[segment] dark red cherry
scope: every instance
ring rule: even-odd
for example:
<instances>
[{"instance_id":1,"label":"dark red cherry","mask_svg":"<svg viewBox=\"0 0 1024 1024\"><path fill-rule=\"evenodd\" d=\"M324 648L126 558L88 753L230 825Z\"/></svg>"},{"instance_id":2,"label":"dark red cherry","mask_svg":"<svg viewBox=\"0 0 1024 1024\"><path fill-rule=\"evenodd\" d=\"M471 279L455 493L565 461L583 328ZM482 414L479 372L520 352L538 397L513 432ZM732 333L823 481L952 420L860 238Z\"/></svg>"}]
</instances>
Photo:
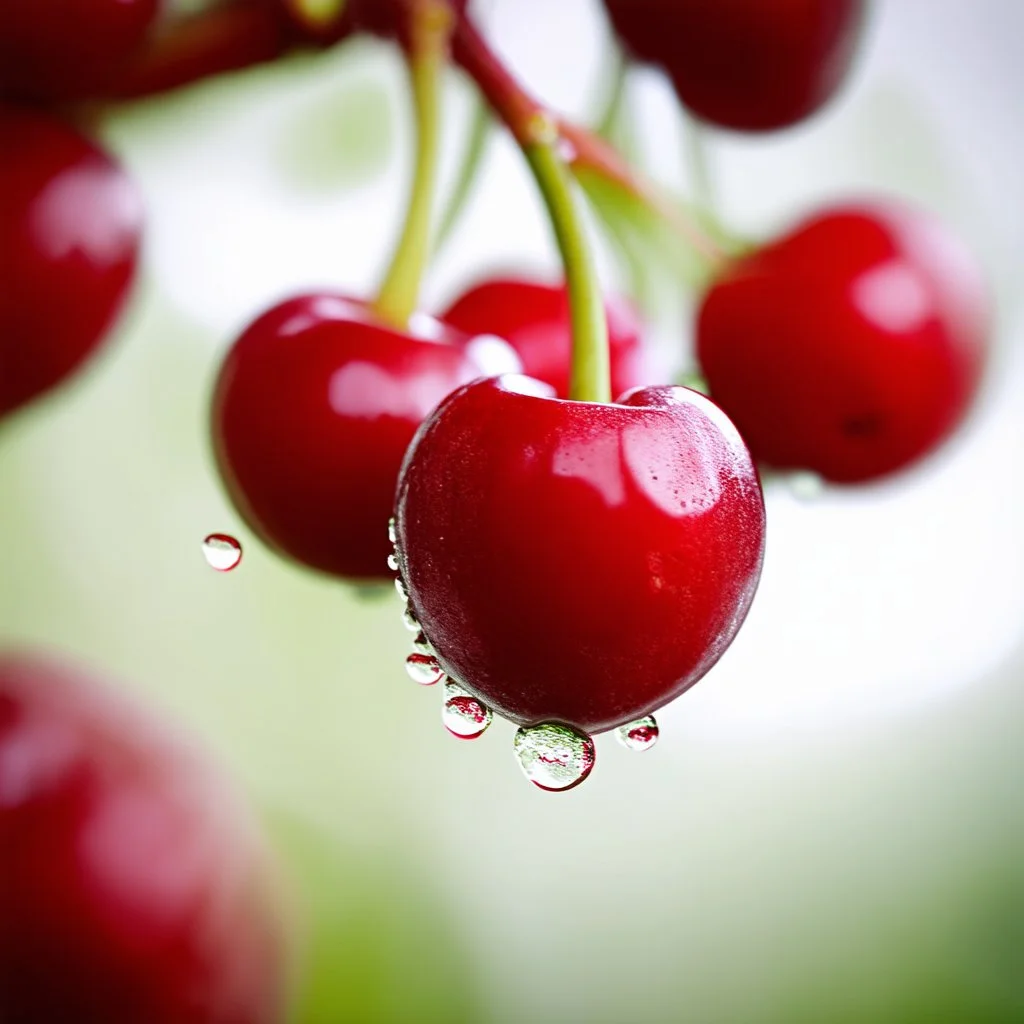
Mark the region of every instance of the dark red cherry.
<instances>
[{"instance_id":1,"label":"dark red cherry","mask_svg":"<svg viewBox=\"0 0 1024 1024\"><path fill-rule=\"evenodd\" d=\"M107 155L63 123L47 115L0 105L0 416L14 409L66 378L101 343L127 296L136 265L142 218L140 197L131 179Z\"/></svg>"},{"instance_id":2,"label":"dark red cherry","mask_svg":"<svg viewBox=\"0 0 1024 1024\"><path fill-rule=\"evenodd\" d=\"M773 467L810 469L835 482L861 482L899 470L933 451L959 425L976 391L987 347L989 312L985 283L970 253L932 216L902 204L835 207L818 213L772 243L733 264L705 295L699 312L697 346L700 363L713 396L732 417L758 460Z\"/></svg>"},{"instance_id":3,"label":"dark red cherry","mask_svg":"<svg viewBox=\"0 0 1024 1024\"><path fill-rule=\"evenodd\" d=\"M83 98L102 90L116 78L120 66L142 42L159 12L162 0L1 0L0 5L0 96L31 100L67 100Z\"/></svg>"},{"instance_id":4,"label":"dark red cherry","mask_svg":"<svg viewBox=\"0 0 1024 1024\"><path fill-rule=\"evenodd\" d=\"M349 579L385 579L391 576L386 564L390 549L387 532L402 457L420 423L447 394L467 381L518 363L508 346L496 339L471 340L428 317L415 317L408 333L384 325L362 304L337 295L315 294L290 299L260 316L233 345L221 369L213 403L213 442L222 477L235 504L252 529L272 547L309 567Z\"/></svg>"},{"instance_id":5,"label":"dark red cherry","mask_svg":"<svg viewBox=\"0 0 1024 1024\"><path fill-rule=\"evenodd\" d=\"M668 73L682 102L701 119L726 128L757 131L783 128L809 117L831 98L846 76L856 50L866 8L865 0L605 0L605 5L618 35L637 58L659 65Z\"/></svg>"},{"instance_id":6,"label":"dark red cherry","mask_svg":"<svg viewBox=\"0 0 1024 1024\"><path fill-rule=\"evenodd\" d=\"M551 385L559 397L568 397L571 359L571 325L568 298L565 288L517 279L499 278L483 281L459 297L441 317L447 323L470 335L492 333L508 341L520 357L525 373ZM612 393L618 394L649 381L645 374L640 322L636 311L624 300L612 298L606 301L611 367Z\"/></svg>"},{"instance_id":7,"label":"dark red cherry","mask_svg":"<svg viewBox=\"0 0 1024 1024\"><path fill-rule=\"evenodd\" d=\"M97 682L46 657L11 652L0 655L0 1019L11 1024L70 1022L91 1024L276 1024L283 1019L288 985L288 940L282 904L266 849L244 804L220 772L203 757L192 737L177 735L149 712Z\"/></svg>"},{"instance_id":8,"label":"dark red cherry","mask_svg":"<svg viewBox=\"0 0 1024 1024\"><path fill-rule=\"evenodd\" d=\"M742 439L722 411L700 394L678 387L637 388L615 404L557 401L546 384L524 377L506 376L476 382L455 392L424 424L406 458L399 481L396 521L399 562L413 612L446 671L491 708L522 726L557 721L587 732L607 730L649 714L697 682L722 655L744 620L759 578L764 544L764 506L757 474Z\"/></svg>"}]
</instances>

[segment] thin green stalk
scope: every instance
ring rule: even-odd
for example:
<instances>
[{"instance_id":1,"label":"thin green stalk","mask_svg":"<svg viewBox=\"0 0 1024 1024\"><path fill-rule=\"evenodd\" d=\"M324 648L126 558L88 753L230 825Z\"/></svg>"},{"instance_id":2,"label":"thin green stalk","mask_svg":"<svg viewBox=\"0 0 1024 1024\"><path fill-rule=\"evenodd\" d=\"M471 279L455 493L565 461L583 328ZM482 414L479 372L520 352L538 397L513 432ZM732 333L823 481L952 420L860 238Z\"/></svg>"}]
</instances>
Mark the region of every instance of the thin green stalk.
<instances>
[{"instance_id":1,"label":"thin green stalk","mask_svg":"<svg viewBox=\"0 0 1024 1024\"><path fill-rule=\"evenodd\" d=\"M479 172L490 136L492 121L488 106L474 92L470 126L458 175L450 193L437 230L433 247L435 254L441 251L449 239L459 221Z\"/></svg>"}]
</instances>

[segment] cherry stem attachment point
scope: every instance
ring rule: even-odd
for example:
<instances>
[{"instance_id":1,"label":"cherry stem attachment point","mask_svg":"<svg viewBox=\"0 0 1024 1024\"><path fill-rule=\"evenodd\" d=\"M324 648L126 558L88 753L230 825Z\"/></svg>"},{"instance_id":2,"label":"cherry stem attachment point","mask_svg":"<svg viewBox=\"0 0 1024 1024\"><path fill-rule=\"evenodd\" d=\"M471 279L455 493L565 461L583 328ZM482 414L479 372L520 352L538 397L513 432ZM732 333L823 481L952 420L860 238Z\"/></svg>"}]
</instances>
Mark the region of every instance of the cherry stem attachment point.
<instances>
[{"instance_id":1,"label":"cherry stem attachment point","mask_svg":"<svg viewBox=\"0 0 1024 1024\"><path fill-rule=\"evenodd\" d=\"M444 71L447 65L449 42L454 15L446 0L411 0L409 7L410 20L407 59L415 111L417 141L415 169L402 233L373 307L380 319L401 329L405 328L418 303L421 283L431 254L431 225L438 170L441 128L441 99Z\"/></svg>"}]
</instances>

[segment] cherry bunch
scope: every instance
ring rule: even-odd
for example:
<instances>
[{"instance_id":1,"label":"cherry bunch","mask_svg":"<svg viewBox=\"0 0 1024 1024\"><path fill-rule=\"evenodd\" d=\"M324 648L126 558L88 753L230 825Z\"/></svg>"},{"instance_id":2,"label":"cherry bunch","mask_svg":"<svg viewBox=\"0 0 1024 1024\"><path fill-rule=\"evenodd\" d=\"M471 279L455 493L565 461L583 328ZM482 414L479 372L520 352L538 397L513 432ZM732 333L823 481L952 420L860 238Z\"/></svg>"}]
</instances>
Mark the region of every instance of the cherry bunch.
<instances>
[{"instance_id":1,"label":"cherry bunch","mask_svg":"<svg viewBox=\"0 0 1024 1024\"><path fill-rule=\"evenodd\" d=\"M782 235L751 248L721 241L598 135L555 115L520 86L477 31L466 3L453 0L227 0L195 15L171 17L153 0L6 0L0 21L0 417L25 405L67 378L108 335L130 291L142 236L139 195L128 174L81 131L79 113L368 31L395 40L408 62L417 131L416 169L404 229L377 295L310 291L262 312L226 352L211 402L211 438L224 486L252 531L287 559L350 583L396 585L414 638L408 674L444 689L443 722L459 738L479 737L496 712L519 726L514 749L528 778L543 789L567 790L587 777L596 757L592 734L614 730L628 747L647 750L659 734L653 713L705 676L733 640L754 598L765 546L765 513L759 471L809 470L836 484L865 484L911 466L936 450L961 423L977 390L989 338L986 285L969 254L933 216L899 201L845 202L814 212ZM283 977L274 914L231 896L214 923L205 918L224 881L217 836L192 859L197 875L171 881L181 902L170 908L116 841L81 854L86 827L97 815L117 832L116 810L145 804L154 836L195 821L199 843L213 824L197 787L168 796L164 772L180 755L142 740L80 680L51 665L12 655L0 661L0 953L0 1007L27 1021L41 998L55 1019L126 1019L250 1022L274 1019ZM857 50L864 0L603 0L623 50L663 69L689 113L711 126L754 132L782 129L814 115L839 88ZM434 316L417 307L433 244L442 81L450 60L462 67L520 147L544 201L564 264L564 284L486 278ZM707 271L695 324L698 391L654 378L639 315L626 299L601 294L573 180L602 186L626 210L655 215L688 245ZM224 960L200 943L223 926L249 938ZM50 990L36 965L58 961L73 985ZM141 885L110 896L109 863ZM253 847L229 841L228 864L250 865ZM77 907L71 934L59 915ZM240 972L258 988L236 987Z\"/></svg>"}]
</instances>

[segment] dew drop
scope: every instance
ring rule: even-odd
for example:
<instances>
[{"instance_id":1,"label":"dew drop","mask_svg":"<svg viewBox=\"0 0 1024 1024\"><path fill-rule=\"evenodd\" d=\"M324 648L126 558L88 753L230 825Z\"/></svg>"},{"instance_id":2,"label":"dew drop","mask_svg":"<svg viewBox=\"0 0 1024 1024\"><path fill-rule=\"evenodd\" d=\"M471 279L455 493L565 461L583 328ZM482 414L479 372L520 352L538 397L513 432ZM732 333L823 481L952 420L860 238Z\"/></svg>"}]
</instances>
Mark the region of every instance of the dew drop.
<instances>
[{"instance_id":1,"label":"dew drop","mask_svg":"<svg viewBox=\"0 0 1024 1024\"><path fill-rule=\"evenodd\" d=\"M435 652L430 642L425 633L421 629L418 633L413 642L413 646L416 652L427 655L433 655Z\"/></svg>"},{"instance_id":2,"label":"dew drop","mask_svg":"<svg viewBox=\"0 0 1024 1024\"><path fill-rule=\"evenodd\" d=\"M442 712L442 721L450 733L460 739L477 739L488 728L492 720L492 711L477 698L466 691L455 682L448 680L445 684L444 692L445 700Z\"/></svg>"},{"instance_id":3,"label":"dew drop","mask_svg":"<svg viewBox=\"0 0 1024 1024\"><path fill-rule=\"evenodd\" d=\"M592 770L595 760L595 748L592 738L568 726L556 723L545 723L537 726L520 728L515 735L514 751L527 778L540 788L549 791L568 790L582 782Z\"/></svg>"},{"instance_id":4,"label":"dew drop","mask_svg":"<svg viewBox=\"0 0 1024 1024\"><path fill-rule=\"evenodd\" d=\"M399 571L399 564L397 555L393 553L387 557L387 565L390 570L395 571Z\"/></svg>"},{"instance_id":5,"label":"dew drop","mask_svg":"<svg viewBox=\"0 0 1024 1024\"><path fill-rule=\"evenodd\" d=\"M396 522L395 517L390 517L388 525L388 536L390 541L394 546L397 542Z\"/></svg>"},{"instance_id":6,"label":"dew drop","mask_svg":"<svg viewBox=\"0 0 1024 1024\"><path fill-rule=\"evenodd\" d=\"M239 541L231 535L215 533L206 536L203 542L203 552L206 562L214 569L220 572L229 572L238 566L242 558L242 547Z\"/></svg>"},{"instance_id":7,"label":"dew drop","mask_svg":"<svg viewBox=\"0 0 1024 1024\"><path fill-rule=\"evenodd\" d=\"M407 604L403 612L403 623L406 629L414 633L419 633L421 630L421 626L410 608Z\"/></svg>"},{"instance_id":8,"label":"dew drop","mask_svg":"<svg viewBox=\"0 0 1024 1024\"><path fill-rule=\"evenodd\" d=\"M642 751L652 748L656 743L659 737L659 727L652 714L638 720L619 727L616 732L619 742L629 750Z\"/></svg>"},{"instance_id":9,"label":"dew drop","mask_svg":"<svg viewBox=\"0 0 1024 1024\"><path fill-rule=\"evenodd\" d=\"M395 588L400 598L404 601L408 601L408 592L403 579L399 576L394 579Z\"/></svg>"},{"instance_id":10,"label":"dew drop","mask_svg":"<svg viewBox=\"0 0 1024 1024\"><path fill-rule=\"evenodd\" d=\"M408 674L413 681L424 686L429 686L438 683L444 676L444 672L435 656L415 653L406 658L406 669Z\"/></svg>"}]
</instances>

